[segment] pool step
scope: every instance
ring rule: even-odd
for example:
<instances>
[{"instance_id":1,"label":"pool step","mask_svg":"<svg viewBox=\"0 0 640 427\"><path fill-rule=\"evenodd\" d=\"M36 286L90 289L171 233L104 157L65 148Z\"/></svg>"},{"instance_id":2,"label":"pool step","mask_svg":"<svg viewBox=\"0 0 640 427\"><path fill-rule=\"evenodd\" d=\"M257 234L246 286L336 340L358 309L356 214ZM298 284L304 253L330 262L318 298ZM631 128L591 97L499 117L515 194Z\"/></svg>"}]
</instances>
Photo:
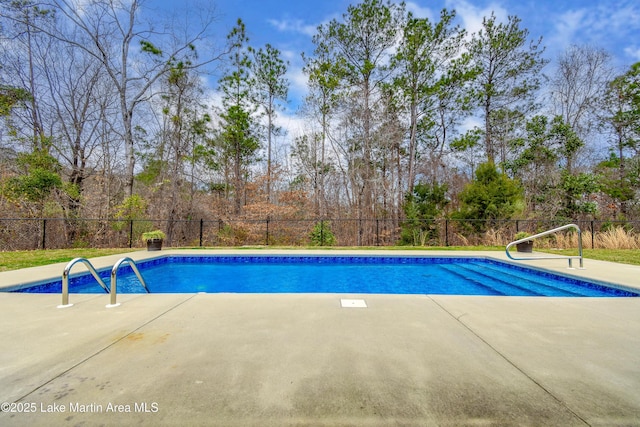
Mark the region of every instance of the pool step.
<instances>
[{"instance_id":1,"label":"pool step","mask_svg":"<svg viewBox=\"0 0 640 427\"><path fill-rule=\"evenodd\" d=\"M483 275L488 278L492 278L498 274L502 277L506 277L512 279L500 280L508 283L512 286L539 296L582 296L582 295L562 288L547 284L530 277L526 278L511 274L503 269L497 268L490 268L485 264L480 265L480 264L469 263L462 266L469 271L474 271L478 274Z\"/></svg>"},{"instance_id":2,"label":"pool step","mask_svg":"<svg viewBox=\"0 0 640 427\"><path fill-rule=\"evenodd\" d=\"M541 296L542 294L532 291L528 289L483 273L477 270L466 268L470 264L464 263L453 265L442 265L441 267L445 269L449 272L465 279L466 280L470 280L492 291L491 293L496 295L515 296Z\"/></svg>"},{"instance_id":3,"label":"pool step","mask_svg":"<svg viewBox=\"0 0 640 427\"><path fill-rule=\"evenodd\" d=\"M528 273L515 269L506 268L506 269L496 265L488 264L483 264L482 267L485 271L494 272L514 278L516 280L522 281L530 284L530 285L542 290L546 293L553 292L553 296L569 296L574 297L579 296L588 296L586 291L582 292L574 285L560 281L554 280L554 284L549 284L542 281L538 281L535 277L531 277Z\"/></svg>"},{"instance_id":4,"label":"pool step","mask_svg":"<svg viewBox=\"0 0 640 427\"><path fill-rule=\"evenodd\" d=\"M454 266L447 266L447 270L453 273L458 274L470 280L481 283L485 286L492 289L501 295L520 296L543 296L545 293L538 292L525 286L520 286L510 281L500 279L479 269L476 265L469 263L461 263Z\"/></svg>"},{"instance_id":5,"label":"pool step","mask_svg":"<svg viewBox=\"0 0 640 427\"><path fill-rule=\"evenodd\" d=\"M468 277L467 275L463 274L455 269L452 265L446 264L442 264L437 266L449 274L455 276L459 278L463 281L472 283L477 288L481 289L480 295L489 295L504 296L509 295L498 290L492 286L488 286L484 281L476 280L472 277Z\"/></svg>"}]
</instances>

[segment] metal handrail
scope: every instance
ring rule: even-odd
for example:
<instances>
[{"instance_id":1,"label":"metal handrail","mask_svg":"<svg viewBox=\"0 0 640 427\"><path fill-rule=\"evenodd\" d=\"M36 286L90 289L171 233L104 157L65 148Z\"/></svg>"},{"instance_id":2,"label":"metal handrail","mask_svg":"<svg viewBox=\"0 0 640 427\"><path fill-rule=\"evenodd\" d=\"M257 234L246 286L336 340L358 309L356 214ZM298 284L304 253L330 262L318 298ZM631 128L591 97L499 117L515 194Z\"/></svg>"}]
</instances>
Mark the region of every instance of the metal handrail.
<instances>
[{"instance_id":1,"label":"metal handrail","mask_svg":"<svg viewBox=\"0 0 640 427\"><path fill-rule=\"evenodd\" d=\"M572 259L580 259L580 269L584 268L583 263L582 233L578 225L574 224L567 224L567 225L559 227L514 241L510 243L506 246L506 255L513 260L528 260L551 259L568 259L569 266L568 268L572 269ZM509 251L510 247L517 244L522 243L560 231L564 230L570 228L575 228L578 232L578 246L579 256L558 255L554 256L541 256L518 258L512 256Z\"/></svg>"},{"instance_id":2,"label":"metal handrail","mask_svg":"<svg viewBox=\"0 0 640 427\"><path fill-rule=\"evenodd\" d=\"M79 257L72 260L67 264L62 274L62 304L57 307L60 308L65 308L74 305L69 303L69 282L70 270L76 263L81 262L85 265L106 293L111 292L88 259Z\"/></svg>"},{"instance_id":3,"label":"metal handrail","mask_svg":"<svg viewBox=\"0 0 640 427\"><path fill-rule=\"evenodd\" d=\"M110 302L107 306L108 308L115 307L119 305L116 301L117 287L117 273L120 266L124 263L128 263L134 272L147 293L151 293L146 283L138 269L135 263L132 259L128 257L124 257L116 262L112 269L111 274L111 281Z\"/></svg>"}]
</instances>

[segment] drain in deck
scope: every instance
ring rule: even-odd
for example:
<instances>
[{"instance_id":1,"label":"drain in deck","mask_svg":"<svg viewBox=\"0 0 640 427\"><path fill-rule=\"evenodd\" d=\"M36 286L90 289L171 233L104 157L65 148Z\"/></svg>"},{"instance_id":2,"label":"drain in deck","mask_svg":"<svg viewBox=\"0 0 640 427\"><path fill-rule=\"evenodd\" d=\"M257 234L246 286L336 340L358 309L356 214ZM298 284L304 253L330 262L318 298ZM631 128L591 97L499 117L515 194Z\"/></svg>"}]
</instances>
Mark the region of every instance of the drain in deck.
<instances>
[{"instance_id":1,"label":"drain in deck","mask_svg":"<svg viewBox=\"0 0 640 427\"><path fill-rule=\"evenodd\" d=\"M361 299L341 299L341 307L344 308L367 308L367 306L365 300Z\"/></svg>"}]
</instances>

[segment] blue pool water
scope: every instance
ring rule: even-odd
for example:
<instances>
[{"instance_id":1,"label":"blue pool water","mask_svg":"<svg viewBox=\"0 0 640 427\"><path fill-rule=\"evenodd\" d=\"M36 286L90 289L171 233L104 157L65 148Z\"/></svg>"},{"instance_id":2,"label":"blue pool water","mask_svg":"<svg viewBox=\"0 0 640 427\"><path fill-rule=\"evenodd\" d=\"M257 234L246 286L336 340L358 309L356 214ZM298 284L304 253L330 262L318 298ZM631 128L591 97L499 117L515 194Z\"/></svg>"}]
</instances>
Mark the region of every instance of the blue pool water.
<instances>
[{"instance_id":1,"label":"blue pool water","mask_svg":"<svg viewBox=\"0 0 640 427\"><path fill-rule=\"evenodd\" d=\"M337 293L489 295L524 296L605 297L637 297L638 293L547 273L497 261L478 258L387 257L361 256L168 256L142 262L137 264L152 293ZM144 293L143 288L129 266L123 266L118 274L118 293ZM99 293L104 292L89 273L70 278L70 293ZM61 280L51 282L13 292L61 293ZM99 272L109 287L110 269Z\"/></svg>"}]
</instances>

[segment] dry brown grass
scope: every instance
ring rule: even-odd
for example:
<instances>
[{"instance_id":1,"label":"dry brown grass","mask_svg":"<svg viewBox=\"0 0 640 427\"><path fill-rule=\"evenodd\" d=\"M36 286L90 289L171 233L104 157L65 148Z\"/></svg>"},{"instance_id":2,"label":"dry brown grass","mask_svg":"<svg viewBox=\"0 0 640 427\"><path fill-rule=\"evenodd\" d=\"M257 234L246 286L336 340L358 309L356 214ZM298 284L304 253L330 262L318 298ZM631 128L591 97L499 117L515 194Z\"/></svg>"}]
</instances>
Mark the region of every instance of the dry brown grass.
<instances>
[{"instance_id":1,"label":"dry brown grass","mask_svg":"<svg viewBox=\"0 0 640 427\"><path fill-rule=\"evenodd\" d=\"M499 230L490 230L486 231L484 236L483 243L488 246L506 246L509 242L513 240L512 236L507 236L503 230L497 229Z\"/></svg>"},{"instance_id":2,"label":"dry brown grass","mask_svg":"<svg viewBox=\"0 0 640 427\"><path fill-rule=\"evenodd\" d=\"M536 241L535 245L538 247L548 249L572 249L578 247L578 236L577 232L566 232L562 233L556 233L552 235L547 236ZM583 244L585 243L584 239L585 235L583 233Z\"/></svg>"},{"instance_id":3,"label":"dry brown grass","mask_svg":"<svg viewBox=\"0 0 640 427\"><path fill-rule=\"evenodd\" d=\"M640 249L640 235L634 230L627 230L621 227L615 227L607 230L595 233L593 239L594 248L599 249ZM543 249L574 249L578 247L578 234L574 231L567 231L553 234L535 240L535 247ZM483 244L497 246L508 244L514 237L498 231L492 230L485 233ZM582 235L584 247L591 247L591 233L588 231L583 231Z\"/></svg>"},{"instance_id":4,"label":"dry brown grass","mask_svg":"<svg viewBox=\"0 0 640 427\"><path fill-rule=\"evenodd\" d=\"M596 248L609 249L640 249L640 236L632 230L628 231L621 227L615 227L603 232L597 233L594 237L594 243Z\"/></svg>"}]
</instances>

